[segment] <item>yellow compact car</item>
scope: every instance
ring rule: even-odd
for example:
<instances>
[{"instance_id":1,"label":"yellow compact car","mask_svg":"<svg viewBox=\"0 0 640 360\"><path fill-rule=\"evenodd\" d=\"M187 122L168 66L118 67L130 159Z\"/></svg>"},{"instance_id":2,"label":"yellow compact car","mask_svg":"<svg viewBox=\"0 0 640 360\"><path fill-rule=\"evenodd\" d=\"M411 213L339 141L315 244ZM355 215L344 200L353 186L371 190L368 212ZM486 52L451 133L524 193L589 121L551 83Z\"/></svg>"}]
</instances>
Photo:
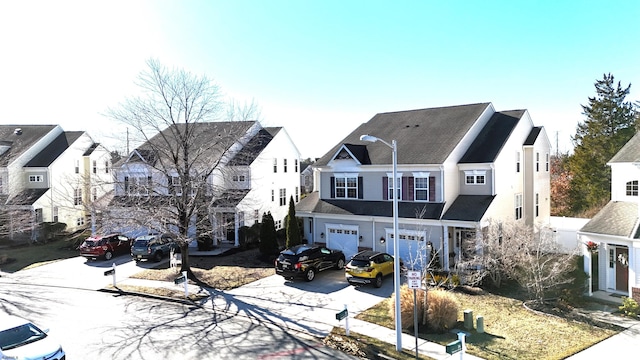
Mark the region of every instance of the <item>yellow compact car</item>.
<instances>
[{"instance_id":1,"label":"yellow compact car","mask_svg":"<svg viewBox=\"0 0 640 360\"><path fill-rule=\"evenodd\" d=\"M370 250L364 250L353 256L345 268L347 282L352 285L361 285L373 283L376 288L382 287L383 277L394 273L394 257L386 253Z\"/></svg>"}]
</instances>

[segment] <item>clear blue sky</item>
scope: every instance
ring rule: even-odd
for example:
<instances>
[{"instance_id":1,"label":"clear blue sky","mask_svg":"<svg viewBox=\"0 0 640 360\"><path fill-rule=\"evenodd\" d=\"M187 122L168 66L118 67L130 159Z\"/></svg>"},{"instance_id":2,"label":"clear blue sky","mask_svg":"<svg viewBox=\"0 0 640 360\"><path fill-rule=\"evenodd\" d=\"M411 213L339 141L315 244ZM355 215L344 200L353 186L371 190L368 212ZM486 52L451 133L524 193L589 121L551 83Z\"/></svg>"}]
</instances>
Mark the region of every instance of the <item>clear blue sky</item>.
<instances>
[{"instance_id":1,"label":"clear blue sky","mask_svg":"<svg viewBox=\"0 0 640 360\"><path fill-rule=\"evenodd\" d=\"M544 126L554 147L558 135L560 151L567 151L578 122L584 120L581 107L595 93L594 82L610 72L625 85L632 83L630 101L640 100L640 1L287 1L265 0L243 1L169 1L157 0L69 1L0 1L0 96L3 124L58 123L66 130L85 130L111 147L123 149L123 130L101 114L135 92L133 82L148 58L156 58L169 67L178 67L213 78L228 97L240 102L255 100L259 104L264 125L285 127L304 157L319 157L360 124L369 120L375 113L491 101L497 110L528 109L535 124Z\"/></svg>"}]
</instances>

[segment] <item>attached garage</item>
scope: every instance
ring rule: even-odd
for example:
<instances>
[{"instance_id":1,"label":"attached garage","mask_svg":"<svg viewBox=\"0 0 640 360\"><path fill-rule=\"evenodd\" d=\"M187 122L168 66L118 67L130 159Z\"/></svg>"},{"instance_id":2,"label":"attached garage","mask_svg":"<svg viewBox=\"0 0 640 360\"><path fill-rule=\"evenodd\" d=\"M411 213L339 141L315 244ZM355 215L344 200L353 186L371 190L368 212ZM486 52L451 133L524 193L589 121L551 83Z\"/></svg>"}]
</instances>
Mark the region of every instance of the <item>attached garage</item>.
<instances>
[{"instance_id":1,"label":"attached garage","mask_svg":"<svg viewBox=\"0 0 640 360\"><path fill-rule=\"evenodd\" d=\"M327 247L331 249L340 250L345 254L347 261L358 252L358 226L334 224L326 224L326 233L328 234L327 241Z\"/></svg>"},{"instance_id":2,"label":"attached garage","mask_svg":"<svg viewBox=\"0 0 640 360\"><path fill-rule=\"evenodd\" d=\"M398 245L400 257L408 268L421 268L428 265L431 251L430 245L426 241L426 232L422 231L413 231L400 229L398 233L400 241ZM393 255L393 230L388 228L386 235L386 250L388 253Z\"/></svg>"}]
</instances>

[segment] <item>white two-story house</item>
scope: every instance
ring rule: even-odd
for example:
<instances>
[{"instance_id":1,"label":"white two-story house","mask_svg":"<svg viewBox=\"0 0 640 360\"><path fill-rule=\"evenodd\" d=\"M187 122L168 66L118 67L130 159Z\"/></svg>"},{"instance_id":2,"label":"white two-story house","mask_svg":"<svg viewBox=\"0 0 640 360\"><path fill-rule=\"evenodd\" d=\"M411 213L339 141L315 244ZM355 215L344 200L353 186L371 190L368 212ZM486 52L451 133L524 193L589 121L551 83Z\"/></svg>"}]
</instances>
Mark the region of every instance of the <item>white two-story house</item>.
<instances>
[{"instance_id":1,"label":"white two-story house","mask_svg":"<svg viewBox=\"0 0 640 360\"><path fill-rule=\"evenodd\" d=\"M110 171L111 163L109 151L91 138L85 131L65 131L58 125L0 125L0 201L6 216L5 225L9 227L7 233L24 237L27 232L33 240L37 239L37 229L42 222L56 222L65 223L68 231L87 228L91 220L92 206L110 190L112 183Z\"/></svg>"},{"instance_id":2,"label":"white two-story house","mask_svg":"<svg viewBox=\"0 0 640 360\"><path fill-rule=\"evenodd\" d=\"M640 135L636 133L608 163L611 168L611 201L578 231L578 237L581 243L585 244L582 249L586 259L584 271L596 280L590 282L589 295L596 291L601 291L618 296L632 297L640 303L640 202L638 190L638 186L640 179ZM591 250L585 245L591 245Z\"/></svg>"},{"instance_id":3,"label":"white two-story house","mask_svg":"<svg viewBox=\"0 0 640 360\"><path fill-rule=\"evenodd\" d=\"M445 268L453 267L462 255L461 249L468 248L467 241L476 242L476 234L492 219L523 221L530 225L548 223L550 212L550 184L549 161L550 144L543 128L534 126L527 110L496 111L491 103L476 104L384 113L378 114L356 129L314 164L315 190L296 206L296 215L303 218L304 236L309 242L324 243L331 248L342 249L348 257L365 248L393 253L393 193L392 148L379 141L371 143L359 140L362 135L370 135L390 143L397 141L397 162L398 230L400 257L409 262L436 254L438 263Z\"/></svg>"},{"instance_id":4,"label":"white two-story house","mask_svg":"<svg viewBox=\"0 0 640 360\"><path fill-rule=\"evenodd\" d=\"M214 243L229 242L239 245L238 231L243 226L250 226L261 221L263 214L271 212L277 227L282 227L287 214L290 197L296 202L300 199L300 153L283 127L262 127L257 121L213 122L190 124L197 127L197 135L192 146L193 153L202 159L193 163L192 176L196 177L205 176L199 181L205 188L206 212L194 215L193 223L197 223L197 217L208 217L206 233L213 238ZM131 198L154 198L159 201L169 196L169 192L180 188L179 176L161 164L162 158L145 143L116 165L116 177L115 196L111 203L109 219L103 227L134 234L156 230L154 225L163 220L158 217L127 224L124 220L132 216ZM157 141L159 137L170 136L172 129L168 128L149 140L149 142ZM189 236L196 236L197 226L189 228ZM209 169L214 169L211 173L204 175Z\"/></svg>"}]
</instances>

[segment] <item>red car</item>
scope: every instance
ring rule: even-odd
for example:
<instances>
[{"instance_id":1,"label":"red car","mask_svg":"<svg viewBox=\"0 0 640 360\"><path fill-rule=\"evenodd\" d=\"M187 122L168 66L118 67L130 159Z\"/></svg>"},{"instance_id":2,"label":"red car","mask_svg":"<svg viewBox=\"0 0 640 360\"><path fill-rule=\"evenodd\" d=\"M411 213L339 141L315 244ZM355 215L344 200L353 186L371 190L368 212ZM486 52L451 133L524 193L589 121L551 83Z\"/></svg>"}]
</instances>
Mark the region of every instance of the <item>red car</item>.
<instances>
[{"instance_id":1,"label":"red car","mask_svg":"<svg viewBox=\"0 0 640 360\"><path fill-rule=\"evenodd\" d=\"M111 235L99 236L93 236L86 239L80 247L80 255L89 259L93 259L102 258L106 260L110 260L115 255L129 253L132 243L132 239L120 234L109 234Z\"/></svg>"}]
</instances>

